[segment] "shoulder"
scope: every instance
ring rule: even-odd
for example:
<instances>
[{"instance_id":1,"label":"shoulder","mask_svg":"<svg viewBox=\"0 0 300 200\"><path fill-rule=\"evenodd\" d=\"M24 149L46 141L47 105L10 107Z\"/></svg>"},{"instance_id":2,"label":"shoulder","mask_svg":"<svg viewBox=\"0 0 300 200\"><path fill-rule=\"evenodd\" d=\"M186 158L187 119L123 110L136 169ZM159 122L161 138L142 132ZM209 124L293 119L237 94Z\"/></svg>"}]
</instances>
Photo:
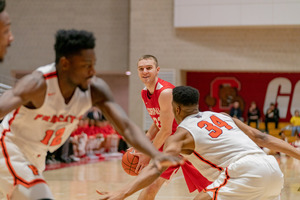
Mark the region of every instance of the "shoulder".
<instances>
[{"instance_id":1,"label":"shoulder","mask_svg":"<svg viewBox=\"0 0 300 200\"><path fill-rule=\"evenodd\" d=\"M95 77L92 79L91 86L91 90L92 100L94 103L98 101L102 101L113 100L113 96L111 91L109 87L106 82L102 79L97 77Z\"/></svg>"},{"instance_id":2,"label":"shoulder","mask_svg":"<svg viewBox=\"0 0 300 200\"><path fill-rule=\"evenodd\" d=\"M170 96L171 95L172 97L172 90L173 92L172 88L169 88L162 90L160 94L160 96Z\"/></svg>"},{"instance_id":3,"label":"shoulder","mask_svg":"<svg viewBox=\"0 0 300 200\"><path fill-rule=\"evenodd\" d=\"M162 91L161 92L159 96L159 101L162 102L167 102L171 100L172 100L172 89L166 89Z\"/></svg>"},{"instance_id":4,"label":"shoulder","mask_svg":"<svg viewBox=\"0 0 300 200\"><path fill-rule=\"evenodd\" d=\"M42 73L38 71L35 71L30 74L25 76L18 81L15 88L21 88L22 90L22 92L35 93L40 91L44 91L46 88L47 87L46 82Z\"/></svg>"}]
</instances>

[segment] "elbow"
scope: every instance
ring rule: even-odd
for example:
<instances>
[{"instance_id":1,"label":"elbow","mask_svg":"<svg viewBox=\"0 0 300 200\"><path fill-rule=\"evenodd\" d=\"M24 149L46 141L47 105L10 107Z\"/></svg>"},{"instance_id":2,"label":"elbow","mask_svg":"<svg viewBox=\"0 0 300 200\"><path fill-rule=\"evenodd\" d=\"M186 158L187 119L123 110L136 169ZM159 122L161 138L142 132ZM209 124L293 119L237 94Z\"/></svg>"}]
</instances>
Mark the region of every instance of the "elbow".
<instances>
[{"instance_id":1,"label":"elbow","mask_svg":"<svg viewBox=\"0 0 300 200\"><path fill-rule=\"evenodd\" d=\"M256 144L262 147L265 147L268 142L268 135L265 133L263 133L257 130L255 134L254 141Z\"/></svg>"}]
</instances>

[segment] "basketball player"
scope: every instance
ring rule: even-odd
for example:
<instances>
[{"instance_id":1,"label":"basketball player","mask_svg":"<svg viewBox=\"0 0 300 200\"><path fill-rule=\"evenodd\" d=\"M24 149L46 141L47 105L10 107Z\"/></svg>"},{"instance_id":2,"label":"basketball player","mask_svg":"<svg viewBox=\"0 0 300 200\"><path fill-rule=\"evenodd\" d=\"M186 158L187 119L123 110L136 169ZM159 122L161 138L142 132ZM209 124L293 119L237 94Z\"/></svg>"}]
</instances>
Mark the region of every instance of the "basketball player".
<instances>
[{"instance_id":1,"label":"basketball player","mask_svg":"<svg viewBox=\"0 0 300 200\"><path fill-rule=\"evenodd\" d=\"M11 22L8 14L5 10L5 0L0 0L0 62L2 62L3 61L8 48L12 42L13 41L13 37L12 33L10 29Z\"/></svg>"},{"instance_id":2,"label":"basketball player","mask_svg":"<svg viewBox=\"0 0 300 200\"><path fill-rule=\"evenodd\" d=\"M152 141L154 146L161 151L163 150L163 146L167 138L176 131L177 125L172 110L172 89L175 87L170 83L159 78L158 75L160 68L156 57L152 55L143 55L138 61L138 74L145 87L141 92L142 98L147 110L153 121L153 122L146 134L148 138ZM160 189L163 183L170 178L174 171L177 171L179 167L170 167L154 182L140 193L138 200L154 200L157 193ZM201 179L205 187L209 183L206 179L204 180L196 169L187 161L182 167L186 181L188 185L190 192L194 191L196 189L203 188L203 186L199 184L195 184L195 182L199 183ZM139 156L139 162L136 169L136 173L139 173L143 168L149 164L150 158L141 154L133 154ZM193 180L189 180L190 177L200 177ZM194 172L193 176L188 176L187 173L191 173Z\"/></svg>"},{"instance_id":3,"label":"basketball player","mask_svg":"<svg viewBox=\"0 0 300 200\"><path fill-rule=\"evenodd\" d=\"M228 200L258 200L256 199L271 200L280 199L280 193L283 186L283 175L276 160L273 156L267 155L254 143L255 141L258 145L279 150L300 160L300 152L289 144L279 139L263 133L258 130L248 126L239 120L225 115L213 112L198 112L199 93L196 89L188 86L180 86L173 89L173 110L176 120L179 125L175 134L169 137L166 142L164 151L173 155L184 154L187 159L191 161L198 170L213 183L208 186L195 197L194 200L209 200L213 199ZM137 177L134 182L115 193L109 193L101 196L100 200L121 200L152 183L159 175L163 170L159 171L154 165L149 164Z\"/></svg>"},{"instance_id":4,"label":"basketball player","mask_svg":"<svg viewBox=\"0 0 300 200\"><path fill-rule=\"evenodd\" d=\"M1 136L0 141L0 194L8 199L19 200L54 199L52 194L43 177L42 173L45 168L45 159L47 151L53 152L63 144L76 126L82 115L91 107L95 106L101 110L108 120L110 120L118 131L125 137L127 141L141 151L149 155L157 161L169 161L169 163L180 163L180 158L173 156L166 156L155 149L139 128L131 121L128 118L119 105L114 102L110 89L102 79L94 77L95 73L94 67L96 60L94 49L95 45L95 39L92 33L86 31L70 30L59 30L56 35L55 51L56 55L55 63L40 67L32 73L19 80L13 88L5 92L0 98L0 118L5 117L0 127Z\"/></svg>"}]
</instances>

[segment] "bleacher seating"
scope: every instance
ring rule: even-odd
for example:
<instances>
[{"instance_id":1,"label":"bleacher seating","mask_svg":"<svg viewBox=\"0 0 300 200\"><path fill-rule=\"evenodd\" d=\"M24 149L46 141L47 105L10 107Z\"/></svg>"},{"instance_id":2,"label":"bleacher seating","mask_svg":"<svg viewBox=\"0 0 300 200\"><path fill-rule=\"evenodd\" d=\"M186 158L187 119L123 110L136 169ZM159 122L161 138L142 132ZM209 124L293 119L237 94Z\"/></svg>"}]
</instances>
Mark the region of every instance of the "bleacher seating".
<instances>
[{"instance_id":1,"label":"bleacher seating","mask_svg":"<svg viewBox=\"0 0 300 200\"><path fill-rule=\"evenodd\" d=\"M288 142L290 143L295 141L296 139L296 137L291 136L291 133L292 131L288 129L286 130L282 130L286 127L290 125L292 125L288 122L279 122L278 127L278 129L275 128L275 123L271 122L268 125L269 130L269 134L278 138L280 138L279 133L282 131L284 131L285 136L288 138ZM263 132L265 132L265 124L264 122L260 122L259 124L259 128L257 128ZM250 123L250 126L256 128L255 125L255 123Z\"/></svg>"}]
</instances>

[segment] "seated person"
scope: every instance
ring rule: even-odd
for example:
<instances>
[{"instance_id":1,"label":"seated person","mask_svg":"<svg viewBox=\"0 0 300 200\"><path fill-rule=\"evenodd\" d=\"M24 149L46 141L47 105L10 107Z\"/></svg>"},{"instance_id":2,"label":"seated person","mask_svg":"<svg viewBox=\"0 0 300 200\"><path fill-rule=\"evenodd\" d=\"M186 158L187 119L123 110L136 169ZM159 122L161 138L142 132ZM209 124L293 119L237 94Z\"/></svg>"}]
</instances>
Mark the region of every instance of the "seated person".
<instances>
[{"instance_id":1,"label":"seated person","mask_svg":"<svg viewBox=\"0 0 300 200\"><path fill-rule=\"evenodd\" d=\"M278 107L277 109L274 103L270 103L270 107L267 109L265 117L265 130L268 134L269 132L268 127L268 123L271 122L275 122L275 126L276 130L278 128L279 116L279 112Z\"/></svg>"},{"instance_id":2,"label":"seated person","mask_svg":"<svg viewBox=\"0 0 300 200\"><path fill-rule=\"evenodd\" d=\"M299 110L295 110L294 115L290 120L290 122L292 125L292 136L295 136L295 132L297 132L297 134L300 134L300 121Z\"/></svg>"},{"instance_id":3,"label":"seated person","mask_svg":"<svg viewBox=\"0 0 300 200\"><path fill-rule=\"evenodd\" d=\"M234 117L242 121L244 121L243 117L242 116L242 111L240 107L240 105L238 101L234 101L232 105L232 108L230 110L230 116L233 117Z\"/></svg>"},{"instance_id":4,"label":"seated person","mask_svg":"<svg viewBox=\"0 0 300 200\"><path fill-rule=\"evenodd\" d=\"M257 107L256 102L252 101L247 114L248 120L248 124L249 126L251 122L255 122L256 123L256 127L258 130L259 124L260 115L260 111Z\"/></svg>"}]
</instances>

